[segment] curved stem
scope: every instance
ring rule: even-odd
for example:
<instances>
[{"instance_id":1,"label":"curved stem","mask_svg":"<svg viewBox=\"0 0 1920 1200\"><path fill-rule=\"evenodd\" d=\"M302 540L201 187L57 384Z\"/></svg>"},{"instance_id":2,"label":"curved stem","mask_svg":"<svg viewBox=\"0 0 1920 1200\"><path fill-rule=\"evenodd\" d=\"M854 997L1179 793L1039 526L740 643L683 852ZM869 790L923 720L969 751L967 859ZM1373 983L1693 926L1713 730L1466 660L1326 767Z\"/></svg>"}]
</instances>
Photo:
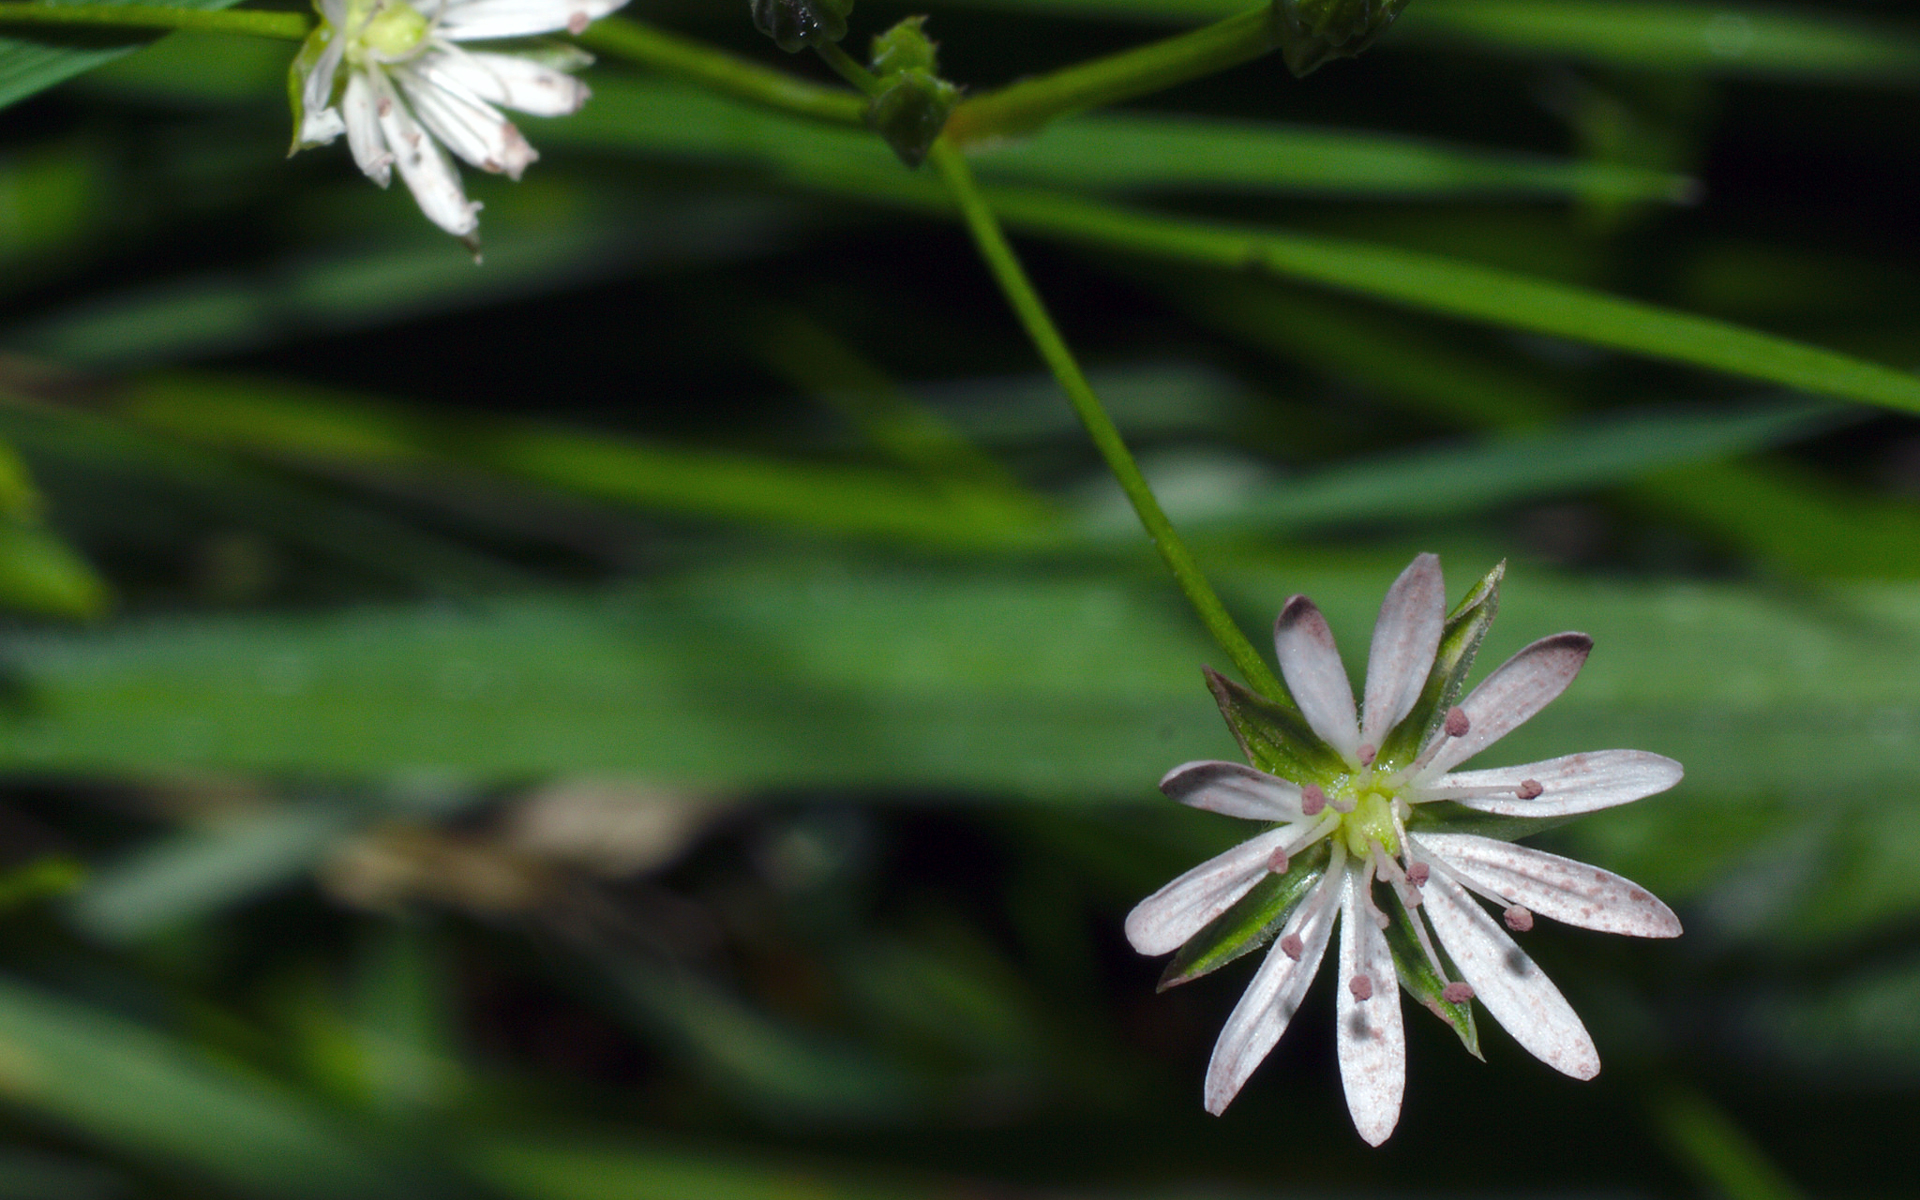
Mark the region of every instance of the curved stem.
<instances>
[{"instance_id":1,"label":"curved stem","mask_svg":"<svg viewBox=\"0 0 1920 1200\"><path fill-rule=\"evenodd\" d=\"M304 40L314 25L311 16L295 12L210 10L154 5L122 4L48 4L0 0L0 28L23 25L72 28L146 30L186 30L237 34L292 41Z\"/></svg>"},{"instance_id":2,"label":"curved stem","mask_svg":"<svg viewBox=\"0 0 1920 1200\"><path fill-rule=\"evenodd\" d=\"M706 86L712 90L813 119L848 125L864 125L866 101L863 96L815 84L752 62L694 40L627 18L607 18L593 24L576 40L590 49Z\"/></svg>"},{"instance_id":3,"label":"curved stem","mask_svg":"<svg viewBox=\"0 0 1920 1200\"><path fill-rule=\"evenodd\" d=\"M1210 634L1254 690L1275 698L1288 697L1286 690L1234 622L1187 547L1163 511L1120 434L1085 377L991 211L962 153L944 136L935 142L929 157L953 197L983 258L1028 334L1067 395L1086 430L1128 498L1147 533Z\"/></svg>"},{"instance_id":4,"label":"curved stem","mask_svg":"<svg viewBox=\"0 0 1920 1200\"><path fill-rule=\"evenodd\" d=\"M1279 46L1279 27L1271 4L1180 35L1030 79L970 99L957 107L946 127L947 135L960 144L996 137L1025 134L1056 118L1147 94L1217 72L1264 55Z\"/></svg>"}]
</instances>

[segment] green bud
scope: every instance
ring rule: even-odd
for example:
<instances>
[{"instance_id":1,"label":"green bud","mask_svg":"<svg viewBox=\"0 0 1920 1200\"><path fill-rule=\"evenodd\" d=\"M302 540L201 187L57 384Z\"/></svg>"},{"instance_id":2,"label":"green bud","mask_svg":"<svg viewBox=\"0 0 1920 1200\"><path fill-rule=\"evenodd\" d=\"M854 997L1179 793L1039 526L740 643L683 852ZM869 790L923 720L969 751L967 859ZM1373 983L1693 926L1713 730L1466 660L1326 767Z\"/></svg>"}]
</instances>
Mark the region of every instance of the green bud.
<instances>
[{"instance_id":1,"label":"green bud","mask_svg":"<svg viewBox=\"0 0 1920 1200\"><path fill-rule=\"evenodd\" d=\"M1374 42L1392 23L1409 0L1275 0L1275 14L1279 23L1283 57L1295 77L1303 77L1333 58L1357 56Z\"/></svg>"},{"instance_id":2,"label":"green bud","mask_svg":"<svg viewBox=\"0 0 1920 1200\"><path fill-rule=\"evenodd\" d=\"M960 88L937 75L937 46L924 33L925 16L908 17L873 39L871 68L882 84L870 103L866 119L908 166L920 165L960 98Z\"/></svg>"},{"instance_id":3,"label":"green bud","mask_svg":"<svg viewBox=\"0 0 1920 1200\"><path fill-rule=\"evenodd\" d=\"M795 52L816 41L839 42L847 33L846 18L853 5L853 0L750 0L753 21L757 29L773 39L784 51Z\"/></svg>"}]
</instances>

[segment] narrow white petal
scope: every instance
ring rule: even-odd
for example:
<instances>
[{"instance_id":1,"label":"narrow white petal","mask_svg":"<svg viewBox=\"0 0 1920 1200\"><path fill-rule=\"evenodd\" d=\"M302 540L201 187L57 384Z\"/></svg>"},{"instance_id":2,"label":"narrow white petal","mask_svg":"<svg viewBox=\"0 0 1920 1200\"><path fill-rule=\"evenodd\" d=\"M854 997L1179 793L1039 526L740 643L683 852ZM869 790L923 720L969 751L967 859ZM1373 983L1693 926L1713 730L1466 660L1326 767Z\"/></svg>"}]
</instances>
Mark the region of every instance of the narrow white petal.
<instances>
[{"instance_id":1,"label":"narrow white petal","mask_svg":"<svg viewBox=\"0 0 1920 1200\"><path fill-rule=\"evenodd\" d=\"M1239 818L1269 821L1296 821L1302 819L1300 787L1254 768L1228 761L1196 761L1176 767L1161 780L1159 786L1166 795L1186 805Z\"/></svg>"},{"instance_id":2,"label":"narrow white petal","mask_svg":"<svg viewBox=\"0 0 1920 1200\"><path fill-rule=\"evenodd\" d=\"M329 108L305 109L298 133L298 145L304 149L330 144L344 131L345 127L340 110Z\"/></svg>"},{"instance_id":3,"label":"narrow white petal","mask_svg":"<svg viewBox=\"0 0 1920 1200\"><path fill-rule=\"evenodd\" d=\"M1457 884L1436 869L1425 888L1423 908L1440 940L1476 996L1522 1047L1547 1064L1574 1078L1590 1079L1600 1071L1597 1050L1577 1015L1555 986L1482 907Z\"/></svg>"},{"instance_id":4,"label":"narrow white petal","mask_svg":"<svg viewBox=\"0 0 1920 1200\"><path fill-rule=\"evenodd\" d=\"M1267 872L1267 863L1273 852L1285 845L1293 831L1282 828L1268 831L1188 871L1136 905L1125 921L1125 934L1136 952L1153 957L1174 951L1248 892Z\"/></svg>"},{"instance_id":5,"label":"narrow white petal","mask_svg":"<svg viewBox=\"0 0 1920 1200\"><path fill-rule=\"evenodd\" d=\"M1296 595L1287 602L1275 623L1276 654L1285 681L1314 733L1350 758L1361 743L1351 686L1325 618L1307 597Z\"/></svg>"},{"instance_id":6,"label":"narrow white petal","mask_svg":"<svg viewBox=\"0 0 1920 1200\"><path fill-rule=\"evenodd\" d=\"M1445 626L1445 588L1438 556L1425 552L1414 559L1388 591L1375 626L1367 667L1360 737L1375 746L1407 715L1420 695L1435 658Z\"/></svg>"},{"instance_id":7,"label":"narrow white petal","mask_svg":"<svg viewBox=\"0 0 1920 1200\"><path fill-rule=\"evenodd\" d=\"M1488 796L1460 796L1458 803L1489 814L1523 817L1561 817L1581 814L1627 803L1671 788L1684 774L1680 763L1656 754L1633 750L1604 750L1578 753L1544 761L1510 767L1452 773L1426 783L1422 790L1444 797L1451 791L1497 790L1503 794ZM1540 784L1542 791L1534 799L1519 799L1516 791L1528 781Z\"/></svg>"},{"instance_id":8,"label":"narrow white petal","mask_svg":"<svg viewBox=\"0 0 1920 1200\"><path fill-rule=\"evenodd\" d=\"M1397 1125L1405 1084L1405 1047L1397 975L1387 941L1364 901L1361 878L1349 871L1343 889L1337 997L1337 1049L1344 1089L1356 1130L1371 1146L1383 1143ZM1367 998L1361 999L1355 986L1358 980L1366 981Z\"/></svg>"},{"instance_id":9,"label":"narrow white petal","mask_svg":"<svg viewBox=\"0 0 1920 1200\"><path fill-rule=\"evenodd\" d=\"M1631 881L1588 864L1514 844L1469 834L1449 833L1421 833L1410 839L1462 877L1497 895L1557 921L1599 931L1645 937L1677 937L1682 931L1677 917L1664 903Z\"/></svg>"},{"instance_id":10,"label":"narrow white petal","mask_svg":"<svg viewBox=\"0 0 1920 1200\"><path fill-rule=\"evenodd\" d=\"M452 49L446 63L457 80L480 99L519 111L542 116L561 116L576 112L590 95L587 86L565 72L517 56Z\"/></svg>"},{"instance_id":11,"label":"narrow white petal","mask_svg":"<svg viewBox=\"0 0 1920 1200\"><path fill-rule=\"evenodd\" d=\"M381 187L389 186L394 158L381 134L374 91L364 74L356 72L350 77L342 98L341 107L349 147L356 162L366 175Z\"/></svg>"},{"instance_id":12,"label":"narrow white petal","mask_svg":"<svg viewBox=\"0 0 1920 1200\"><path fill-rule=\"evenodd\" d=\"M343 59L346 39L340 34L336 25L334 34L302 81L301 90L301 104L304 111L310 114L329 107L336 75Z\"/></svg>"},{"instance_id":13,"label":"narrow white petal","mask_svg":"<svg viewBox=\"0 0 1920 1200\"><path fill-rule=\"evenodd\" d=\"M1485 679L1461 705L1471 724L1465 737L1447 739L1427 767L1426 774L1441 772L1471 757L1529 719L1560 694L1574 680L1592 648L1591 639L1583 633L1562 633L1543 638L1522 649Z\"/></svg>"},{"instance_id":14,"label":"narrow white petal","mask_svg":"<svg viewBox=\"0 0 1920 1200\"><path fill-rule=\"evenodd\" d=\"M1277 1042L1300 1005L1326 951L1343 871L1327 875L1289 920L1222 1029L1212 1053L1205 1082L1204 1099L1206 1110L1215 1115L1222 1113ZM1298 938L1301 956L1296 960L1283 948L1288 938Z\"/></svg>"},{"instance_id":15,"label":"narrow white petal","mask_svg":"<svg viewBox=\"0 0 1920 1200\"><path fill-rule=\"evenodd\" d=\"M477 230L477 205L466 199L456 168L444 150L422 128L395 93L390 82L379 72L368 72L368 79L374 91L374 101L379 128L403 179L429 219L452 234L466 238Z\"/></svg>"},{"instance_id":16,"label":"narrow white petal","mask_svg":"<svg viewBox=\"0 0 1920 1200\"><path fill-rule=\"evenodd\" d=\"M459 41L520 37L565 30L578 34L590 23L624 6L627 0L446 0L441 11L437 32L442 36Z\"/></svg>"},{"instance_id":17,"label":"narrow white petal","mask_svg":"<svg viewBox=\"0 0 1920 1200\"><path fill-rule=\"evenodd\" d=\"M513 124L489 104L470 93L449 75L442 63L425 58L392 72L422 124L455 154L473 166L518 180L527 165L538 157Z\"/></svg>"}]
</instances>

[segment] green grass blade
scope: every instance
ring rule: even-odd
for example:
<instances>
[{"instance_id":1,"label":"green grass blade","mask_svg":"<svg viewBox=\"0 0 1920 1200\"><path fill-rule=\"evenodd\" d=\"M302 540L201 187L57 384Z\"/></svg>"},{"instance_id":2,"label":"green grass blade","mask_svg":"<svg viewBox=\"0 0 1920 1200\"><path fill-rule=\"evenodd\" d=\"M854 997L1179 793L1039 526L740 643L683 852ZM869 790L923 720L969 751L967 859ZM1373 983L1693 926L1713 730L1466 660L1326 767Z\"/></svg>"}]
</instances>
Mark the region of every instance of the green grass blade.
<instances>
[{"instance_id":1,"label":"green grass blade","mask_svg":"<svg viewBox=\"0 0 1920 1200\"><path fill-rule=\"evenodd\" d=\"M154 40L154 35L102 34L98 31L88 31L79 38L60 38L54 30L40 29L0 38L0 109L84 72L122 56ZM190 0L170 5L168 0L138 0L142 3L212 10L228 8L239 0ZM288 60L292 55L292 47L288 47Z\"/></svg>"}]
</instances>

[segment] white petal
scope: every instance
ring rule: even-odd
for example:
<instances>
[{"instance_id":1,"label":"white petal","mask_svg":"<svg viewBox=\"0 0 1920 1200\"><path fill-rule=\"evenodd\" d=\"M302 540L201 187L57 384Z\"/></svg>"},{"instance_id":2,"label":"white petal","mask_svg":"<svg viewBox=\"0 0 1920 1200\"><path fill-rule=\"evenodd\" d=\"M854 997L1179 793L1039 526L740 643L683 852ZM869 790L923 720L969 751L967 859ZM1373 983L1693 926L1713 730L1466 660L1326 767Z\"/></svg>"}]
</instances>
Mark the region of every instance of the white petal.
<instances>
[{"instance_id":1,"label":"white petal","mask_svg":"<svg viewBox=\"0 0 1920 1200\"><path fill-rule=\"evenodd\" d=\"M1212 1053L1205 1083L1204 1099L1206 1110L1215 1115L1222 1113L1277 1042L1299 1006L1321 962L1329 939L1342 873L1330 873L1295 911L1222 1029ZM1297 962L1281 947L1288 937L1298 937L1302 953Z\"/></svg>"},{"instance_id":2,"label":"white petal","mask_svg":"<svg viewBox=\"0 0 1920 1200\"><path fill-rule=\"evenodd\" d=\"M1523 817L1561 817L1581 814L1627 803L1671 788L1684 774L1680 763L1656 754L1633 750L1606 750L1577 753L1531 764L1449 774L1429 782L1421 789L1444 798L1450 790L1500 789L1505 795L1458 798L1462 805L1490 814ZM1528 780L1541 784L1542 793L1526 801L1512 793Z\"/></svg>"},{"instance_id":3,"label":"white petal","mask_svg":"<svg viewBox=\"0 0 1920 1200\"><path fill-rule=\"evenodd\" d=\"M1600 1071L1597 1051L1578 1016L1553 984L1477 902L1441 871L1434 871L1425 888L1423 908L1444 947L1477 997L1522 1047L1547 1064L1574 1078L1590 1079Z\"/></svg>"},{"instance_id":4,"label":"white petal","mask_svg":"<svg viewBox=\"0 0 1920 1200\"><path fill-rule=\"evenodd\" d=\"M539 157L514 126L498 110L472 94L450 76L443 63L425 55L420 61L392 71L422 124L451 151L470 164L493 173L506 173L510 178L519 179L526 166Z\"/></svg>"},{"instance_id":5,"label":"white petal","mask_svg":"<svg viewBox=\"0 0 1920 1200\"><path fill-rule=\"evenodd\" d=\"M341 114L336 108L307 109L304 113L298 133L298 145L304 149L330 144L344 131L345 127Z\"/></svg>"},{"instance_id":6,"label":"white petal","mask_svg":"<svg viewBox=\"0 0 1920 1200\"><path fill-rule=\"evenodd\" d=\"M1397 1126L1405 1085L1405 1048L1397 974L1386 939L1363 901L1361 880L1349 872L1343 889L1337 999L1337 1048L1343 1084L1355 1128L1370 1145L1381 1145ZM1368 999L1358 999L1352 984L1363 976L1371 988Z\"/></svg>"},{"instance_id":7,"label":"white petal","mask_svg":"<svg viewBox=\"0 0 1920 1200\"><path fill-rule=\"evenodd\" d=\"M477 205L466 199L456 169L444 150L421 127L395 93L390 82L379 72L369 72L380 130L403 179L429 219L455 236L467 237L477 229Z\"/></svg>"},{"instance_id":8,"label":"white petal","mask_svg":"<svg viewBox=\"0 0 1920 1200\"><path fill-rule=\"evenodd\" d=\"M1176 766L1158 784L1167 796L1189 806L1245 819L1272 821L1297 821L1303 817L1300 807L1301 789L1296 785L1242 764L1224 761L1197 761Z\"/></svg>"},{"instance_id":9,"label":"white petal","mask_svg":"<svg viewBox=\"0 0 1920 1200\"><path fill-rule=\"evenodd\" d=\"M1294 831L1282 828L1268 831L1188 871L1136 905L1125 921L1126 936L1135 950L1144 955L1154 956L1173 952L1250 890L1267 872L1267 863L1274 851L1284 846Z\"/></svg>"},{"instance_id":10,"label":"white petal","mask_svg":"<svg viewBox=\"0 0 1920 1200\"><path fill-rule=\"evenodd\" d=\"M437 33L455 41L519 37L565 30L578 34L589 23L624 6L627 0L447 0L441 11Z\"/></svg>"},{"instance_id":11,"label":"white petal","mask_svg":"<svg viewBox=\"0 0 1920 1200\"><path fill-rule=\"evenodd\" d=\"M389 186L394 158L381 134L374 91L364 74L356 73L350 76L340 105L349 147L356 162L367 176L382 187Z\"/></svg>"},{"instance_id":12,"label":"white petal","mask_svg":"<svg viewBox=\"0 0 1920 1200\"><path fill-rule=\"evenodd\" d=\"M1288 601L1275 623L1276 654L1285 681L1313 731L1345 756L1352 757L1360 743L1352 689L1325 618L1307 597L1295 595Z\"/></svg>"},{"instance_id":13,"label":"white petal","mask_svg":"<svg viewBox=\"0 0 1920 1200\"><path fill-rule=\"evenodd\" d=\"M329 107L336 75L343 58L346 40L335 26L335 32L301 83L301 104L304 111L309 115Z\"/></svg>"},{"instance_id":14,"label":"white petal","mask_svg":"<svg viewBox=\"0 0 1920 1200\"><path fill-rule=\"evenodd\" d=\"M1522 649L1485 679L1461 705L1471 724L1465 737L1447 739L1422 775L1440 772L1471 757L1529 719L1569 686L1591 651L1592 641L1585 633L1562 633L1543 638Z\"/></svg>"},{"instance_id":15,"label":"white petal","mask_svg":"<svg viewBox=\"0 0 1920 1200\"><path fill-rule=\"evenodd\" d=\"M1417 556L1388 590L1375 626L1367 667L1360 738L1376 747L1407 714L1417 700L1431 671L1445 626L1445 588L1438 557L1428 552Z\"/></svg>"},{"instance_id":16,"label":"white petal","mask_svg":"<svg viewBox=\"0 0 1920 1200\"><path fill-rule=\"evenodd\" d=\"M590 95L587 86L566 73L519 56L448 49L446 65L458 81L480 99L520 111L542 116L560 116L576 112Z\"/></svg>"},{"instance_id":17,"label":"white petal","mask_svg":"<svg viewBox=\"0 0 1920 1200\"><path fill-rule=\"evenodd\" d=\"M1598 931L1645 937L1677 937L1682 931L1674 913L1656 897L1623 877L1577 861L1514 844L1469 834L1424 833L1411 836L1411 840L1470 882L1553 920Z\"/></svg>"}]
</instances>

